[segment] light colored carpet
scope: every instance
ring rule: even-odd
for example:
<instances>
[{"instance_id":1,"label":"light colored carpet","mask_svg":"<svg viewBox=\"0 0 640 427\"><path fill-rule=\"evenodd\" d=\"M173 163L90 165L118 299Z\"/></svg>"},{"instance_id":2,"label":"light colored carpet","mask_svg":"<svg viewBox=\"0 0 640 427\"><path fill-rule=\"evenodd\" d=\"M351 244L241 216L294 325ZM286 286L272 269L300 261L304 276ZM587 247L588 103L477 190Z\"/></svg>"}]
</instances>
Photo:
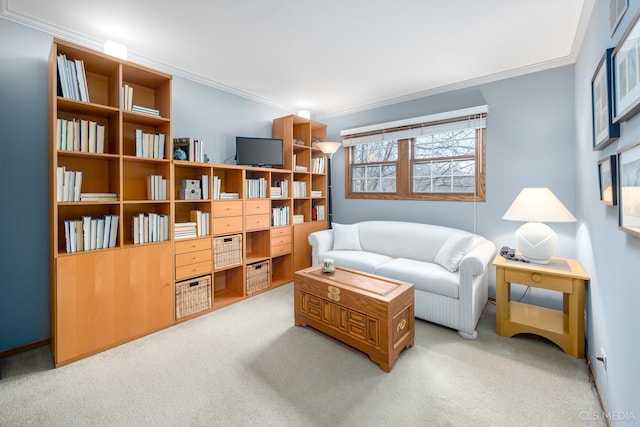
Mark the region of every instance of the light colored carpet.
<instances>
[{"instance_id":1,"label":"light colored carpet","mask_svg":"<svg viewBox=\"0 0 640 427\"><path fill-rule=\"evenodd\" d=\"M479 325L477 341L464 340L453 330L416 320L415 346L403 352L390 373L385 373L365 355L310 328L293 326L293 285L287 285L58 369L53 369L49 349L45 347L3 360L0 384L0 425L95 426L463 426L540 426L605 425L595 389L589 378L585 361L568 356L551 343L532 336L500 337L495 334L495 305L488 304Z\"/></svg>"}]
</instances>

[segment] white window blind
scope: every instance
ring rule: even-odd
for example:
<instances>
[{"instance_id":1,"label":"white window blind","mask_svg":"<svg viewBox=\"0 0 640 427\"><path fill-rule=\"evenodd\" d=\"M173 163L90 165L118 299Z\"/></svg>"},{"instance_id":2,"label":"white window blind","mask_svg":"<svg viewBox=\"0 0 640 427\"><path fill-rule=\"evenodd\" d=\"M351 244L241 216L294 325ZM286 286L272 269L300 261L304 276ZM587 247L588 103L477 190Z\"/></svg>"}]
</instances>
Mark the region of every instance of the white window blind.
<instances>
[{"instance_id":1,"label":"white window blind","mask_svg":"<svg viewBox=\"0 0 640 427\"><path fill-rule=\"evenodd\" d=\"M486 115L488 111L488 105L481 106L407 119L345 130L340 132L343 139L343 146L348 147L356 145L388 140L397 140L413 138L454 130L467 129L480 129L486 127Z\"/></svg>"}]
</instances>

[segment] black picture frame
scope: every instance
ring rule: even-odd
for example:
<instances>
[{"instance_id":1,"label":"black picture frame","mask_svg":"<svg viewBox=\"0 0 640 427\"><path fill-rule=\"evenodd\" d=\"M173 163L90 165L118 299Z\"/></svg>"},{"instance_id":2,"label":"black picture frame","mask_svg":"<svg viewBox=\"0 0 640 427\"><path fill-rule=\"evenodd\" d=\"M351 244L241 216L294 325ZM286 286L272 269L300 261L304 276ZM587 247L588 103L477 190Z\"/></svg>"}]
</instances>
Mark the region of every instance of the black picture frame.
<instances>
[{"instance_id":1,"label":"black picture frame","mask_svg":"<svg viewBox=\"0 0 640 427\"><path fill-rule=\"evenodd\" d=\"M618 195L618 221L619 229L636 237L640 238L640 143L627 147L619 151L617 155Z\"/></svg>"},{"instance_id":2,"label":"black picture frame","mask_svg":"<svg viewBox=\"0 0 640 427\"><path fill-rule=\"evenodd\" d=\"M613 122L616 123L628 120L640 110L640 68L638 62L638 58L640 55L640 44L636 42L640 37L640 10L634 17L629 27L612 53L612 59L613 109Z\"/></svg>"},{"instance_id":3,"label":"black picture frame","mask_svg":"<svg viewBox=\"0 0 640 427\"><path fill-rule=\"evenodd\" d=\"M614 154L598 160L599 191L600 203L604 205L611 206L617 205L617 194L618 190L617 185L617 156Z\"/></svg>"},{"instance_id":4,"label":"black picture frame","mask_svg":"<svg viewBox=\"0 0 640 427\"><path fill-rule=\"evenodd\" d=\"M611 58L614 48L610 48L605 51L602 57L591 80L592 106L592 122L593 150L601 150L620 136L620 123L613 123L612 104Z\"/></svg>"}]
</instances>

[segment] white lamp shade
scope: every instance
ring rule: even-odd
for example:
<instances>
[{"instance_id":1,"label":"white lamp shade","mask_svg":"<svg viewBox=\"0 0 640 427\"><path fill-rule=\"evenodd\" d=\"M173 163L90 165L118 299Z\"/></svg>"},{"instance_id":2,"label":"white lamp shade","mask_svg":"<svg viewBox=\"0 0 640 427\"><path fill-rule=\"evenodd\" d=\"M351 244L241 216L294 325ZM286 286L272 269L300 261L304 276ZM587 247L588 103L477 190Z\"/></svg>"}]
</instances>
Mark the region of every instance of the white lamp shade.
<instances>
[{"instance_id":1,"label":"white lamp shade","mask_svg":"<svg viewBox=\"0 0 640 427\"><path fill-rule=\"evenodd\" d=\"M319 148L326 154L330 156L338 150L342 144L339 142L319 142L314 144Z\"/></svg>"},{"instance_id":2,"label":"white lamp shade","mask_svg":"<svg viewBox=\"0 0 640 427\"><path fill-rule=\"evenodd\" d=\"M548 188L524 188L511 205L502 218L506 220L519 221L552 222L575 222L576 218L571 213Z\"/></svg>"}]
</instances>

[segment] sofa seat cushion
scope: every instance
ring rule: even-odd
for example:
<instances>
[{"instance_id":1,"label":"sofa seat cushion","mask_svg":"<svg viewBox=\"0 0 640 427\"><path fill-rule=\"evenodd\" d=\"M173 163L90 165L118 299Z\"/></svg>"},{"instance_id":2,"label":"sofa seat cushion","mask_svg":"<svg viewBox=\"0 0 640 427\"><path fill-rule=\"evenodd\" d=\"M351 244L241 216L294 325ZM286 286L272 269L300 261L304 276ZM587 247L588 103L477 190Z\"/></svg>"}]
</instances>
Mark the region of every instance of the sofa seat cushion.
<instances>
[{"instance_id":1,"label":"sofa seat cushion","mask_svg":"<svg viewBox=\"0 0 640 427\"><path fill-rule=\"evenodd\" d=\"M335 266L358 270L367 273L374 273L377 266L382 263L385 263L393 259L392 258L384 255L363 251L354 251L345 250L341 251L330 251L320 254L321 260L325 258L333 258Z\"/></svg>"},{"instance_id":2,"label":"sofa seat cushion","mask_svg":"<svg viewBox=\"0 0 640 427\"><path fill-rule=\"evenodd\" d=\"M424 262L403 258L395 258L381 265L375 270L375 274L410 283L414 284L414 289L457 299L459 295L459 273L453 273L449 271L437 264Z\"/></svg>"}]
</instances>

